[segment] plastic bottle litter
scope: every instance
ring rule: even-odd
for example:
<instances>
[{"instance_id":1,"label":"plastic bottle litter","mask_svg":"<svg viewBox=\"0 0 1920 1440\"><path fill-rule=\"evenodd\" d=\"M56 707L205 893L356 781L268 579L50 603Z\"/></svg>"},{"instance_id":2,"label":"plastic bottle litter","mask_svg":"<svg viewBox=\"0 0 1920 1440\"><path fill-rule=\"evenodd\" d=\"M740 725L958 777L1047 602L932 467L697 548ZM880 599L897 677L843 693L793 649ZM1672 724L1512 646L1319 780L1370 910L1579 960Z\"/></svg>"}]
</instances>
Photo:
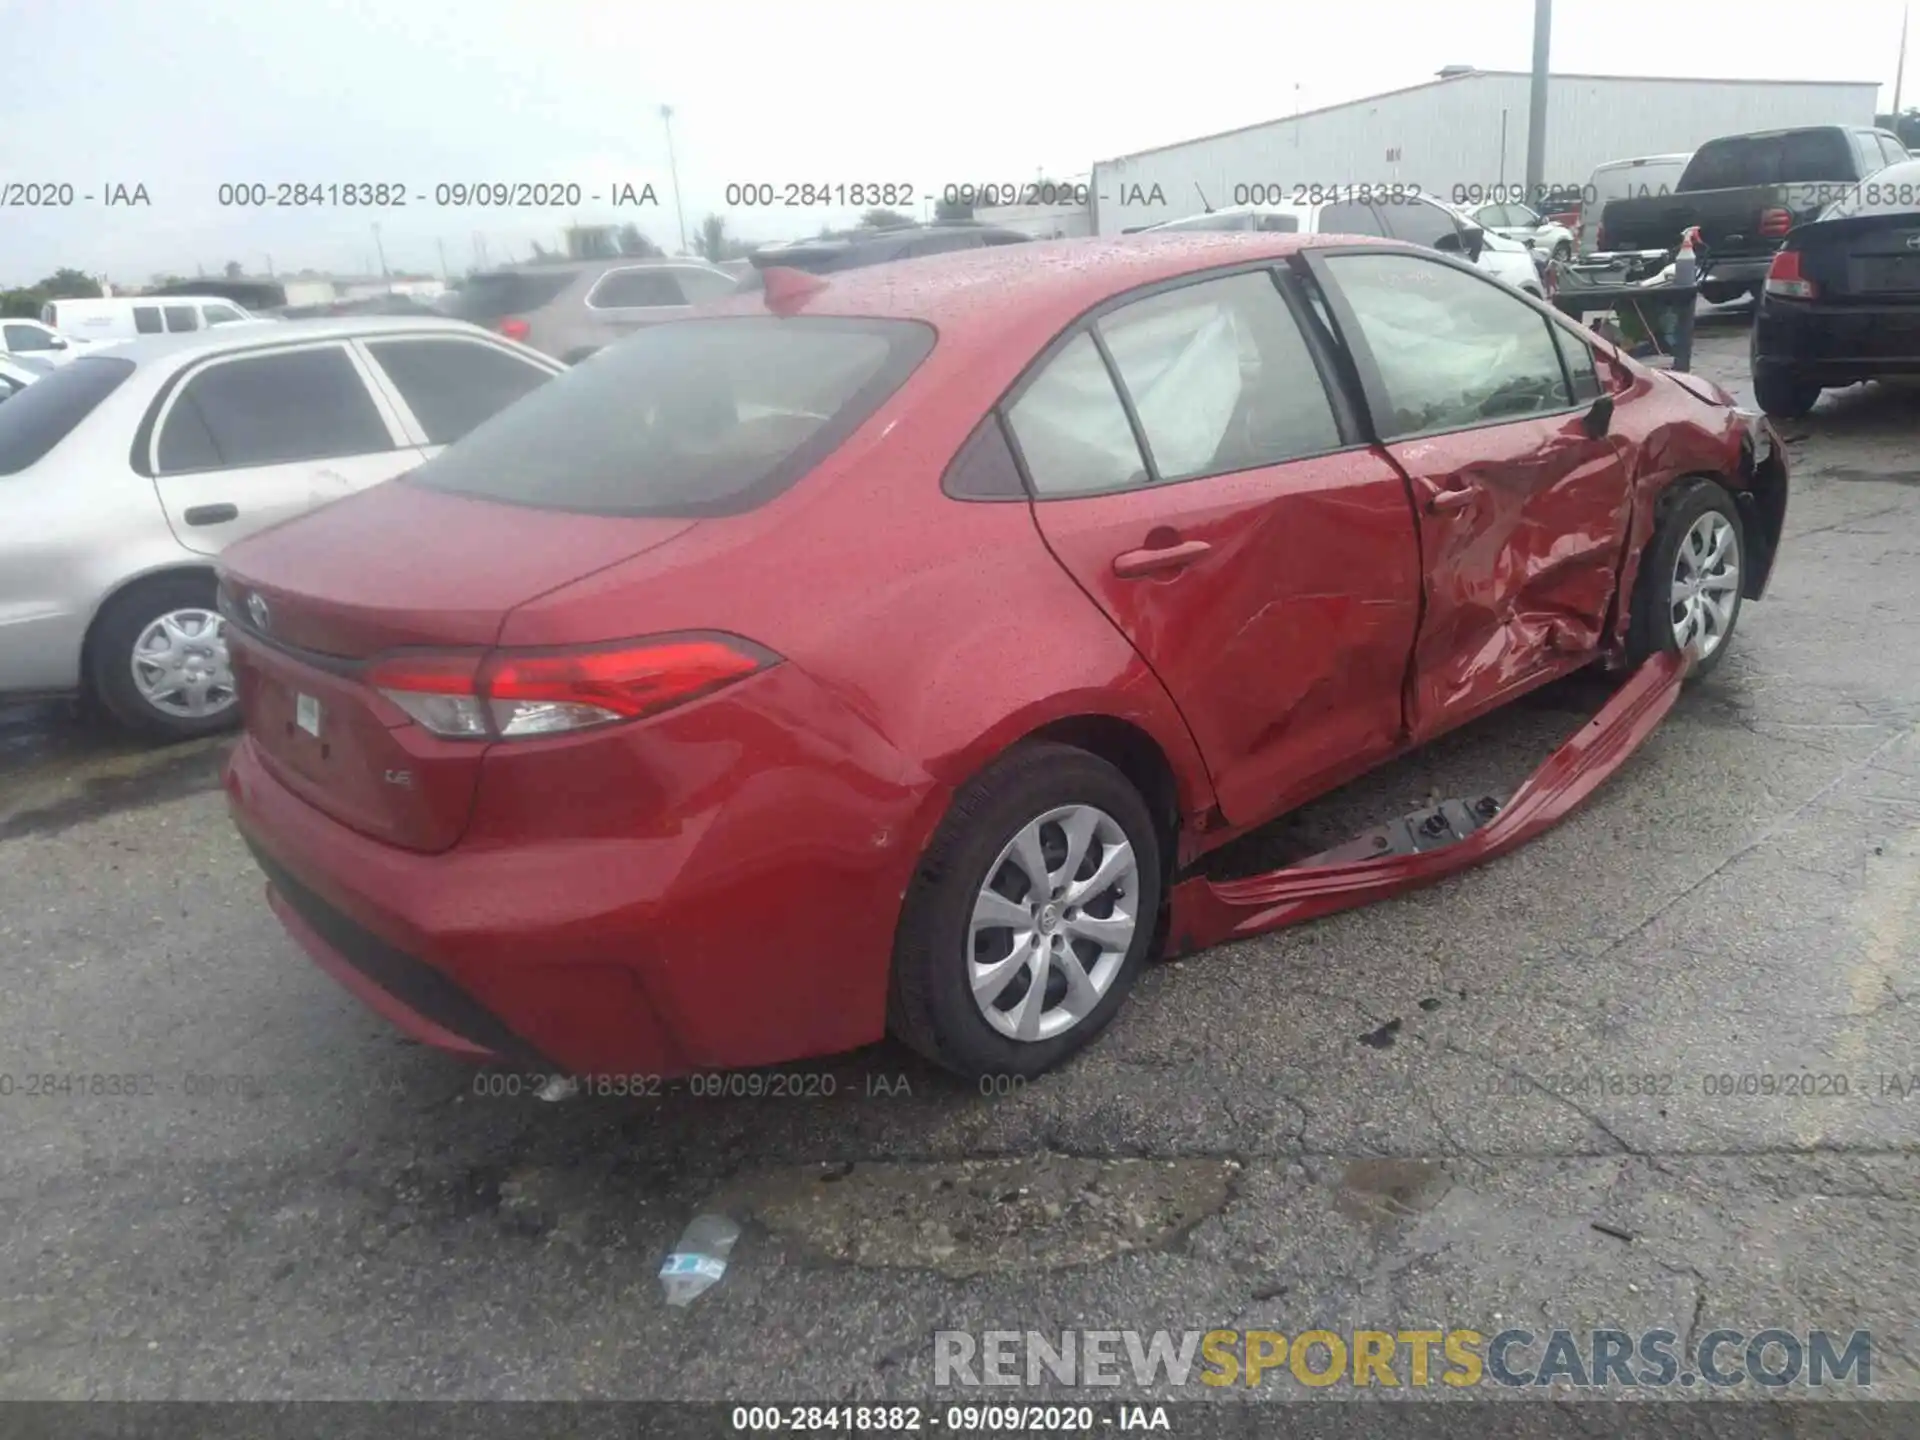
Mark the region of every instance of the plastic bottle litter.
<instances>
[{"instance_id":1,"label":"plastic bottle litter","mask_svg":"<svg viewBox=\"0 0 1920 1440\"><path fill-rule=\"evenodd\" d=\"M669 1306L683 1307L723 1279L731 1251L740 1234L739 1226L723 1215L700 1214L690 1222L659 1272Z\"/></svg>"},{"instance_id":2,"label":"plastic bottle litter","mask_svg":"<svg viewBox=\"0 0 1920 1440\"><path fill-rule=\"evenodd\" d=\"M1687 285L1696 283L1698 274L1695 246L1699 238L1698 227L1690 227L1683 232L1680 246L1677 252L1674 268L1674 284Z\"/></svg>"}]
</instances>

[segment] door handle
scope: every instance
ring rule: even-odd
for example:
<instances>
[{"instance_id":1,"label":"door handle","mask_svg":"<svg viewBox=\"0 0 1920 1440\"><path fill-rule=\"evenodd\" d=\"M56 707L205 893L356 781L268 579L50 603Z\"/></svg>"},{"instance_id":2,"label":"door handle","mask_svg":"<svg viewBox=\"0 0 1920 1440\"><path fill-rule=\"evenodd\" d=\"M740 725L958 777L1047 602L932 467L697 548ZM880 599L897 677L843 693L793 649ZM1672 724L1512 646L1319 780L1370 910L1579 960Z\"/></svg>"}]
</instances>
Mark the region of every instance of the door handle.
<instances>
[{"instance_id":1,"label":"door handle","mask_svg":"<svg viewBox=\"0 0 1920 1440\"><path fill-rule=\"evenodd\" d=\"M1472 505L1477 497L1477 491L1470 487L1461 487L1437 492L1428 499L1426 508L1430 514L1439 514L1462 510Z\"/></svg>"},{"instance_id":2,"label":"door handle","mask_svg":"<svg viewBox=\"0 0 1920 1440\"><path fill-rule=\"evenodd\" d=\"M239 512L236 506L230 503L220 503L187 507L183 515L184 522L190 526L202 526L226 523L237 519Z\"/></svg>"},{"instance_id":3,"label":"door handle","mask_svg":"<svg viewBox=\"0 0 1920 1440\"><path fill-rule=\"evenodd\" d=\"M1116 577L1131 578L1181 569L1210 552L1212 547L1207 541L1193 540L1155 548L1142 548L1124 552L1114 558L1112 567Z\"/></svg>"}]
</instances>

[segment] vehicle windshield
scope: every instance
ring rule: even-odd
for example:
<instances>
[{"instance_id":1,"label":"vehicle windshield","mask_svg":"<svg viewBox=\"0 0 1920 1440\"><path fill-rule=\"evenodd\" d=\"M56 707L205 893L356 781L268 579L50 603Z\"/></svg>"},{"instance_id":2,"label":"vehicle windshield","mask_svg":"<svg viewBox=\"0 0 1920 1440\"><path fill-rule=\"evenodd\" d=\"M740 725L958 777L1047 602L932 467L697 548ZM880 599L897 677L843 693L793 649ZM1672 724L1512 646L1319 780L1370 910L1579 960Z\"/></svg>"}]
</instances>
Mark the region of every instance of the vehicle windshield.
<instances>
[{"instance_id":1,"label":"vehicle windshield","mask_svg":"<svg viewBox=\"0 0 1920 1440\"><path fill-rule=\"evenodd\" d=\"M89 356L52 371L16 394L0 411L0 475L16 474L39 461L73 430L137 368L133 362L122 359Z\"/></svg>"},{"instance_id":2,"label":"vehicle windshield","mask_svg":"<svg viewBox=\"0 0 1920 1440\"><path fill-rule=\"evenodd\" d=\"M737 513L753 508L797 480L841 443L896 390L933 347L934 331L916 321L745 317L674 322L644 329L495 416L413 474L412 481L437 490L541 508L620 516L701 516Z\"/></svg>"}]
</instances>

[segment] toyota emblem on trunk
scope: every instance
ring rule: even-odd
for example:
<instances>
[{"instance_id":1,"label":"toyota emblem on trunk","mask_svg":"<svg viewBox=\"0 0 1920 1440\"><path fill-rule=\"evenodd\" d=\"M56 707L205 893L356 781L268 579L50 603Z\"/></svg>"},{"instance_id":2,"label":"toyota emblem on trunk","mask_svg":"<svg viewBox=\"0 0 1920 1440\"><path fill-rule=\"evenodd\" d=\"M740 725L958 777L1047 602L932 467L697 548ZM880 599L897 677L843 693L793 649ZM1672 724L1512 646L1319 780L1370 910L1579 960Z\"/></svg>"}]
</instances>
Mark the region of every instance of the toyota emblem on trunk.
<instances>
[{"instance_id":1,"label":"toyota emblem on trunk","mask_svg":"<svg viewBox=\"0 0 1920 1440\"><path fill-rule=\"evenodd\" d=\"M248 615L257 630L264 632L269 628L270 612L268 604L260 594L256 593L250 596L247 603Z\"/></svg>"}]
</instances>

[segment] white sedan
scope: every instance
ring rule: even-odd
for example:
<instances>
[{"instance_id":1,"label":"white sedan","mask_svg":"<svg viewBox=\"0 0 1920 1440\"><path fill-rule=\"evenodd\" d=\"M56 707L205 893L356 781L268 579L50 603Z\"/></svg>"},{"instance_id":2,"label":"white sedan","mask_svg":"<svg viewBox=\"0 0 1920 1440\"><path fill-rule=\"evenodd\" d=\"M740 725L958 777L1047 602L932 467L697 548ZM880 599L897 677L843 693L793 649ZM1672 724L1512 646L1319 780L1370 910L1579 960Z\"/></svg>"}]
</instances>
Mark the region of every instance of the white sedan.
<instances>
[{"instance_id":1,"label":"white sedan","mask_svg":"<svg viewBox=\"0 0 1920 1440\"><path fill-rule=\"evenodd\" d=\"M1576 241L1572 231L1566 227L1550 221L1525 204L1484 204L1468 213L1472 221L1488 231L1520 243L1541 256L1566 261L1573 257Z\"/></svg>"}]
</instances>

